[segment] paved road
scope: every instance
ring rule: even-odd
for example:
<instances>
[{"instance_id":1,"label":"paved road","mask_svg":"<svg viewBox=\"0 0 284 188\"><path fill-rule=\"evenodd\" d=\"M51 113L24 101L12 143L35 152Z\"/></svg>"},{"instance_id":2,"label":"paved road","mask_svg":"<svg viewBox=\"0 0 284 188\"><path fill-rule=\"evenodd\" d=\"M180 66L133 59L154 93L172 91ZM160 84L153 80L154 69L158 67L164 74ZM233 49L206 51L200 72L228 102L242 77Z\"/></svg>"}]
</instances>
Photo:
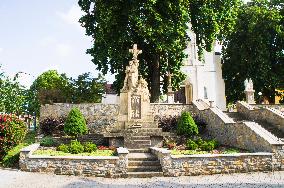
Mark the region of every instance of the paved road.
<instances>
[{"instance_id":1,"label":"paved road","mask_svg":"<svg viewBox=\"0 0 284 188\"><path fill-rule=\"evenodd\" d=\"M96 187L111 188L109 187L128 188L132 187L149 188L156 187L161 188L170 187L174 188L179 187L216 187L220 188L227 187L244 187L248 188L257 187L284 187L284 171L280 172L262 173L241 174L221 175L204 176L184 177L173 177L169 178L167 177L139 179L134 178L132 179L119 179L97 178L89 178L70 176L61 176L44 174L23 172L16 170L0 169L0 188L69 188L82 187L87 188L92 187Z\"/></svg>"}]
</instances>

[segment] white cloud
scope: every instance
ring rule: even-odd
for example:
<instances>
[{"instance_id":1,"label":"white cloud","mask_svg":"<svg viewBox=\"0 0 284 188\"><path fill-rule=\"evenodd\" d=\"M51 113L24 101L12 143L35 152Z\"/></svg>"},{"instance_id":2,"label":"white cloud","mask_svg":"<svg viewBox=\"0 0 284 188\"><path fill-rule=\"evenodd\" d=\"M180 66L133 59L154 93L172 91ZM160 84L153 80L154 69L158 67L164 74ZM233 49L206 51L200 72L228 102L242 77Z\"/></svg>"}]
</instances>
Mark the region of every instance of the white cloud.
<instances>
[{"instance_id":1,"label":"white cloud","mask_svg":"<svg viewBox=\"0 0 284 188\"><path fill-rule=\"evenodd\" d=\"M0 53L3 52L3 48L0 48Z\"/></svg>"},{"instance_id":2,"label":"white cloud","mask_svg":"<svg viewBox=\"0 0 284 188\"><path fill-rule=\"evenodd\" d=\"M83 15L81 10L79 6L78 5L74 5L66 12L59 12L58 10L57 14L62 20L69 24L75 25L81 27L78 21L79 21L80 17Z\"/></svg>"},{"instance_id":3,"label":"white cloud","mask_svg":"<svg viewBox=\"0 0 284 188\"><path fill-rule=\"evenodd\" d=\"M67 44L65 44L59 43L58 45L57 43L55 50L56 48L56 51L59 56L66 57L70 55L72 50L71 46Z\"/></svg>"}]
</instances>

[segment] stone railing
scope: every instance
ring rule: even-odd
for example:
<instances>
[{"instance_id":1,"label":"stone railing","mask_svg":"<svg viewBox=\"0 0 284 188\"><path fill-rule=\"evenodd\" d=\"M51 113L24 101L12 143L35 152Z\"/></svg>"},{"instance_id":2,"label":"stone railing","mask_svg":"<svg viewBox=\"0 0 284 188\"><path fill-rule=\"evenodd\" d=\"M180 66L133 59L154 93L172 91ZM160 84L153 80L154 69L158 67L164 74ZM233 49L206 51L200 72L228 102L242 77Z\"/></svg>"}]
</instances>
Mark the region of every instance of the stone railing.
<instances>
[{"instance_id":1,"label":"stone railing","mask_svg":"<svg viewBox=\"0 0 284 188\"><path fill-rule=\"evenodd\" d=\"M283 113L284 113L284 105L282 104L252 104L250 105L256 108L268 108L277 110Z\"/></svg>"},{"instance_id":2,"label":"stone railing","mask_svg":"<svg viewBox=\"0 0 284 188\"><path fill-rule=\"evenodd\" d=\"M265 121L283 131L284 133L284 113L280 112L280 111L273 108L270 108L266 106L262 106L265 108L259 108L259 106L254 105L250 105L245 102L241 101L242 102L237 102L237 111L244 116L253 121Z\"/></svg>"},{"instance_id":3,"label":"stone railing","mask_svg":"<svg viewBox=\"0 0 284 188\"><path fill-rule=\"evenodd\" d=\"M24 171L35 172L39 172L52 173L60 175L80 175L87 176L110 177L126 177L128 164L128 150L124 148L118 148L117 150L118 156L56 156L41 156L33 155L33 152L39 148L39 144L34 144L25 148L20 151L20 162L19 160L20 169Z\"/></svg>"},{"instance_id":4,"label":"stone railing","mask_svg":"<svg viewBox=\"0 0 284 188\"><path fill-rule=\"evenodd\" d=\"M171 155L169 151L165 149L152 147L151 152L158 156L161 163L163 172L165 176L180 176L203 175L213 174L228 173L249 172L264 171L270 171L274 170L272 153L248 153L226 154L210 154L188 155Z\"/></svg>"}]
</instances>

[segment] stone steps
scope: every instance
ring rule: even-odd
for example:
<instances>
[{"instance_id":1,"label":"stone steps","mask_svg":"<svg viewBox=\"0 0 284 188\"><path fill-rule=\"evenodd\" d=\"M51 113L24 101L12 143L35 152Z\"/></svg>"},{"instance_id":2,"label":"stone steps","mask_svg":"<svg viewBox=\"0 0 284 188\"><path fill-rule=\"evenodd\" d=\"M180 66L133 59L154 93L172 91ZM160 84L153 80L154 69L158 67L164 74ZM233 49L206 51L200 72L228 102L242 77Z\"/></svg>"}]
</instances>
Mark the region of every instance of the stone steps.
<instances>
[{"instance_id":1,"label":"stone steps","mask_svg":"<svg viewBox=\"0 0 284 188\"><path fill-rule=\"evenodd\" d=\"M161 172L128 172L127 177L130 178L146 178L159 177L163 177L163 173Z\"/></svg>"},{"instance_id":2,"label":"stone steps","mask_svg":"<svg viewBox=\"0 0 284 188\"><path fill-rule=\"evenodd\" d=\"M128 172L160 172L162 171L162 167L160 166L129 166L128 168Z\"/></svg>"},{"instance_id":3,"label":"stone steps","mask_svg":"<svg viewBox=\"0 0 284 188\"><path fill-rule=\"evenodd\" d=\"M149 151L149 148L145 148L143 149L128 149L130 153L149 153L150 149Z\"/></svg>"},{"instance_id":4,"label":"stone steps","mask_svg":"<svg viewBox=\"0 0 284 188\"><path fill-rule=\"evenodd\" d=\"M150 153L130 153L128 159L128 170L127 177L140 178L158 177L163 176L162 169L162 168L158 159L156 156Z\"/></svg>"},{"instance_id":5,"label":"stone steps","mask_svg":"<svg viewBox=\"0 0 284 188\"><path fill-rule=\"evenodd\" d=\"M258 124L262 127L268 131L272 134L280 139L284 139L284 132L283 132L276 127L269 123L265 121L259 121L251 120L245 117L239 113L237 112L231 112L227 113L229 112L225 113L236 122L246 121L253 122L257 123Z\"/></svg>"}]
</instances>

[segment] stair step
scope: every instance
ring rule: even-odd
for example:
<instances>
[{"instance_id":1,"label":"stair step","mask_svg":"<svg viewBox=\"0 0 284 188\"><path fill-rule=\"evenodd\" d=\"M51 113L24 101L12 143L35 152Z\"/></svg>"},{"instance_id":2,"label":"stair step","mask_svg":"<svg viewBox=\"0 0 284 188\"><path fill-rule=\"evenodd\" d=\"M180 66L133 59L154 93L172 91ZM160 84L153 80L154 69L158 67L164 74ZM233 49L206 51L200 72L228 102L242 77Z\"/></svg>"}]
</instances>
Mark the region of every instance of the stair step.
<instances>
[{"instance_id":1,"label":"stair step","mask_svg":"<svg viewBox=\"0 0 284 188\"><path fill-rule=\"evenodd\" d=\"M150 136L132 136L132 139L135 140L146 140L150 141Z\"/></svg>"},{"instance_id":2,"label":"stair step","mask_svg":"<svg viewBox=\"0 0 284 188\"><path fill-rule=\"evenodd\" d=\"M128 149L130 153L149 153L149 148L144 148L146 149Z\"/></svg>"},{"instance_id":3,"label":"stair step","mask_svg":"<svg viewBox=\"0 0 284 188\"><path fill-rule=\"evenodd\" d=\"M160 172L162 171L162 167L160 166L129 166L128 168L128 172Z\"/></svg>"},{"instance_id":4,"label":"stair step","mask_svg":"<svg viewBox=\"0 0 284 188\"><path fill-rule=\"evenodd\" d=\"M163 175L163 173L161 172L128 172L127 175L128 178L145 178L158 177L162 177Z\"/></svg>"},{"instance_id":5,"label":"stair step","mask_svg":"<svg viewBox=\"0 0 284 188\"><path fill-rule=\"evenodd\" d=\"M137 142L137 144L142 145L148 145L149 144L150 145L151 144L151 140L132 140L133 142Z\"/></svg>"},{"instance_id":6,"label":"stair step","mask_svg":"<svg viewBox=\"0 0 284 188\"><path fill-rule=\"evenodd\" d=\"M156 160L157 161L148 161L144 160L146 161L129 161L128 166L160 166L160 161Z\"/></svg>"},{"instance_id":7,"label":"stair step","mask_svg":"<svg viewBox=\"0 0 284 188\"><path fill-rule=\"evenodd\" d=\"M128 156L128 160L131 161L157 161L158 159L157 157L149 153L130 153Z\"/></svg>"}]
</instances>

